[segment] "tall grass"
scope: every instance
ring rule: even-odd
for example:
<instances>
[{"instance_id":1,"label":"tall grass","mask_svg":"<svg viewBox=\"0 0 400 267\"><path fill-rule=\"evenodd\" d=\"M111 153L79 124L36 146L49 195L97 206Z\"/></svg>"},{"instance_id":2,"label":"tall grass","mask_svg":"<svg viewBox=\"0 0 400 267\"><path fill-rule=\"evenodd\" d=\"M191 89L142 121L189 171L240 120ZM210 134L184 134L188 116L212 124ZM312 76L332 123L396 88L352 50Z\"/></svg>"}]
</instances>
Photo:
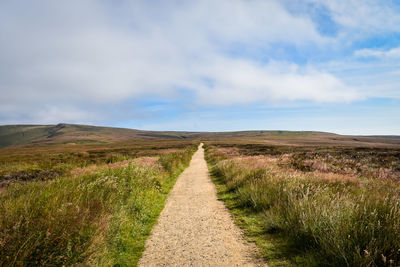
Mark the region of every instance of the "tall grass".
<instances>
[{"instance_id":1,"label":"tall grass","mask_svg":"<svg viewBox=\"0 0 400 267\"><path fill-rule=\"evenodd\" d=\"M4 192L0 193L0 266L15 266L38 265L55 266L81 264L88 265L135 265L144 249L144 243L164 204L167 194L172 187L177 176L188 164L194 151L192 147L183 152L159 156L159 164L167 167L142 167L131 164L125 167L111 168L94 173L77 176L64 176L48 181L36 181L11 184Z\"/></svg>"},{"instance_id":2,"label":"tall grass","mask_svg":"<svg viewBox=\"0 0 400 267\"><path fill-rule=\"evenodd\" d=\"M219 158L208 148L207 153L208 160L213 166L213 175L226 185L226 188L235 194L237 203L240 207L264 214L262 224L266 232L278 232L290 240L293 246L304 251L312 252L318 259L315 264L329 266L398 266L400 262L400 185L397 181L373 179L350 181L331 180L319 179L311 174L298 172L286 172L282 169L274 166L259 167L228 159Z\"/></svg>"}]
</instances>

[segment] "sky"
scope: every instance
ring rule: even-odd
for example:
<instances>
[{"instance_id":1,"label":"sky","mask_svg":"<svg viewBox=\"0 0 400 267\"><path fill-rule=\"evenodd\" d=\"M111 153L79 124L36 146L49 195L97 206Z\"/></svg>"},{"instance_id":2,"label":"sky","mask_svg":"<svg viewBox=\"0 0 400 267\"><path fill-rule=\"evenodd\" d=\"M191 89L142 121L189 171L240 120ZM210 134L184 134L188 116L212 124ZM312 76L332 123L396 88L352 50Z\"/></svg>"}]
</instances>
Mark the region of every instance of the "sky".
<instances>
[{"instance_id":1,"label":"sky","mask_svg":"<svg viewBox=\"0 0 400 267\"><path fill-rule=\"evenodd\" d=\"M343 134L382 135L400 135L400 1L384 0L202 0L184 1L73 0L65 1L40 0L0 1L0 124L40 124L75 123L152 130L219 131L252 130L317 130Z\"/></svg>"}]
</instances>

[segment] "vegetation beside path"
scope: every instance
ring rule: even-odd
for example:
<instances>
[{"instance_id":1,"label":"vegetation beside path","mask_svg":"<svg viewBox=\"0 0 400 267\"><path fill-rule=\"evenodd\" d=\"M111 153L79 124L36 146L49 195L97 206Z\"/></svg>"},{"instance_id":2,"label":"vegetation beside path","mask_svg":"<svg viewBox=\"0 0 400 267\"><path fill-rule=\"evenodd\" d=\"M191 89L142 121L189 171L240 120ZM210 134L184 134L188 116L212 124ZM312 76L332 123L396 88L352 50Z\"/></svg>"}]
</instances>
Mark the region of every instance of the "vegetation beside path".
<instances>
[{"instance_id":1,"label":"vegetation beside path","mask_svg":"<svg viewBox=\"0 0 400 267\"><path fill-rule=\"evenodd\" d=\"M170 143L132 148L138 154L146 148L146 157L140 158L114 154L112 162L106 157L106 161L88 165L88 161L83 162L78 155L75 161L69 162L69 168L64 170L62 174L48 179L31 179L27 181L14 180L0 189L0 266L18 266L35 265L58 266L64 265L117 266L129 266L136 265L144 249L145 240L163 207L168 193L179 175L189 163L192 155L196 149L195 143L189 142L176 148ZM21 171L4 175L4 177L13 177ZM26 170L29 163L20 162ZM81 166L75 173L72 166ZM101 157L110 152L105 149ZM53 156L47 155L46 161ZM78 152L84 155L88 152ZM48 166L61 165L58 163ZM15 166L17 161L12 161ZM57 153L56 158L61 157Z\"/></svg>"},{"instance_id":2,"label":"vegetation beside path","mask_svg":"<svg viewBox=\"0 0 400 267\"><path fill-rule=\"evenodd\" d=\"M208 145L206 149L206 157L219 193L219 197L223 200L231 211L236 221L243 229L249 240L256 241L269 266L398 266L400 262L400 181L395 178L382 178L376 175L368 176L360 167L360 172L355 174L332 172L327 166L324 173L321 169L307 171L295 168L297 165L290 164L297 155L288 153L269 155L260 151L252 156L249 149L241 150L234 145L221 147ZM362 163L368 160L354 149L354 160ZM343 164L348 162L343 159Z\"/></svg>"}]
</instances>

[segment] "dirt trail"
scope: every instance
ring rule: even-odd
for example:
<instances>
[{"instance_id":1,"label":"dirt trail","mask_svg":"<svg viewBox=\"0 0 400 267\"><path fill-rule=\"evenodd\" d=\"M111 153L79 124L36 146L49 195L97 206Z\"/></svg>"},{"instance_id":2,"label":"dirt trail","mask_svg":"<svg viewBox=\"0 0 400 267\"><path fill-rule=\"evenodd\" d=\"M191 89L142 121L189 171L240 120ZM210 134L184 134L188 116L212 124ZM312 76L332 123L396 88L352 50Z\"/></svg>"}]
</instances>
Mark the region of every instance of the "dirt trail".
<instances>
[{"instance_id":1,"label":"dirt trail","mask_svg":"<svg viewBox=\"0 0 400 267\"><path fill-rule=\"evenodd\" d=\"M240 231L234 224L227 209L222 202L217 200L215 187L210 179L208 169L204 157L204 151L201 144L199 150L195 153L189 166L178 179L159 218L158 223L154 228L151 235L147 241L145 251L138 266L268 266L255 258L256 250L254 244L247 243L243 238Z\"/></svg>"}]
</instances>

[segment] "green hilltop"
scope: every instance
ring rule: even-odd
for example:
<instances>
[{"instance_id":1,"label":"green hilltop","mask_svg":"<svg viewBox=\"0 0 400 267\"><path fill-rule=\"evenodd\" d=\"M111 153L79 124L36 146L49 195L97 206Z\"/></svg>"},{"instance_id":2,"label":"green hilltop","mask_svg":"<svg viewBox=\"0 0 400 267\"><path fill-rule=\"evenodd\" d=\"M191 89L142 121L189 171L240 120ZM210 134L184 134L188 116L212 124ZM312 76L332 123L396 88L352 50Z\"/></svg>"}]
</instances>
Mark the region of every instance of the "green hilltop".
<instances>
[{"instance_id":1,"label":"green hilltop","mask_svg":"<svg viewBox=\"0 0 400 267\"><path fill-rule=\"evenodd\" d=\"M212 138L246 138L269 137L302 137L325 136L334 136L335 134L330 133L307 131L248 131L226 132L197 132L175 131L149 131L121 128L92 126L88 125L69 124L62 123L55 125L8 125L0 126L0 148L30 144L47 143L104 143L129 140L168 139L172 139L201 138L205 139Z\"/></svg>"}]
</instances>

